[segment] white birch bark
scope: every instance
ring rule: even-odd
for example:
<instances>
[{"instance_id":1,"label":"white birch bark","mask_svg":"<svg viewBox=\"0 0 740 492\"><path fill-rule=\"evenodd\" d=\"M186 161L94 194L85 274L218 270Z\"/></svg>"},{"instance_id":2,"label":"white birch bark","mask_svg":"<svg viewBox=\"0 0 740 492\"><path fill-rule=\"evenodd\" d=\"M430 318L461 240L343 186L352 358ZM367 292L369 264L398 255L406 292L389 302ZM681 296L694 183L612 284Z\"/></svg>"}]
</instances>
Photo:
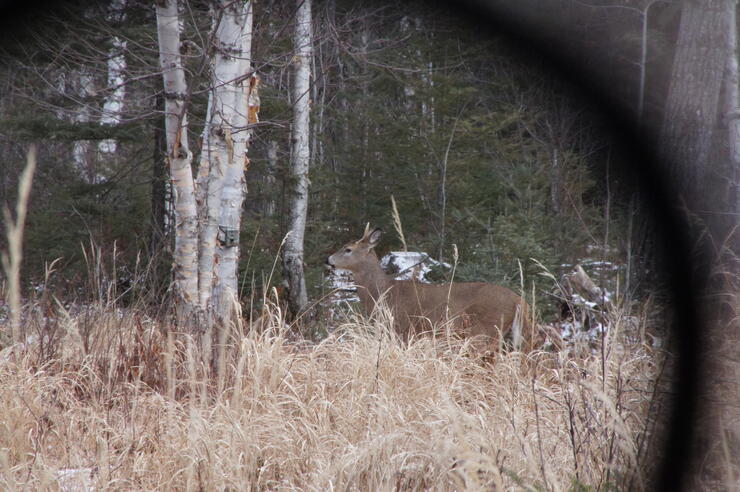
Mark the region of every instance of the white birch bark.
<instances>
[{"instance_id":1,"label":"white birch bark","mask_svg":"<svg viewBox=\"0 0 740 492\"><path fill-rule=\"evenodd\" d=\"M73 145L73 162L79 177L89 184L93 184L97 182L97 178L94 164L93 147L91 141L87 140L76 140ZM73 118L75 122L84 123L89 123L92 118L89 104L89 100L95 93L95 81L93 75L83 68L81 71L75 71L77 86L77 95L82 103Z\"/></svg>"},{"instance_id":2,"label":"white birch bark","mask_svg":"<svg viewBox=\"0 0 740 492\"><path fill-rule=\"evenodd\" d=\"M111 46L108 52L107 67L107 87L108 93L105 98L100 119L100 125L119 125L125 96L125 83L126 60L124 54L127 47L127 41L117 36L111 36ZM112 0L106 18L110 22L122 22L125 18L126 0ZM98 151L102 153L115 153L117 149L117 141L113 139L106 139L98 142Z\"/></svg>"},{"instance_id":3,"label":"white birch bark","mask_svg":"<svg viewBox=\"0 0 740 492\"><path fill-rule=\"evenodd\" d=\"M638 99L637 109L638 123L642 123L644 108L646 75L647 67L648 33L648 28L650 8L656 3L668 1L669 0L651 0L645 5L644 9L639 11L641 22L640 60L638 64L639 68L639 76Z\"/></svg>"},{"instance_id":4,"label":"white birch bark","mask_svg":"<svg viewBox=\"0 0 740 492\"><path fill-rule=\"evenodd\" d=\"M254 106L257 95L256 77L243 77L251 70L252 2L234 2L230 0L221 0L224 11L215 35L218 43L214 71L214 97L210 124L211 158L208 206L208 220L215 218L212 207L218 206L217 223L208 222L210 244L203 244L203 253L208 247L215 246L211 267L214 271L212 304L219 319L228 320L238 304L238 284L237 277L239 253L239 235L242 205L246 192L245 170L248 164L247 151L250 135L247 126L249 122L250 106ZM209 266L207 261L204 268Z\"/></svg>"},{"instance_id":5,"label":"white birch bark","mask_svg":"<svg viewBox=\"0 0 740 492\"><path fill-rule=\"evenodd\" d=\"M197 257L198 233L193 174L191 169L192 155L188 147L187 128L187 120L185 110L187 87L180 54L180 36L177 0L158 0L156 6L157 26L160 56L160 63L163 75L165 104L165 122L168 160L174 195L175 221L175 245L174 258L175 288L178 305L178 313L182 318L190 313L197 307L198 297Z\"/></svg>"},{"instance_id":6,"label":"white birch bark","mask_svg":"<svg viewBox=\"0 0 740 492\"><path fill-rule=\"evenodd\" d=\"M294 81L292 89L293 94L294 116L291 139L290 191L289 202L289 235L286 240L283 256L283 267L285 276L289 286L289 306L294 315L304 309L308 301L303 266L303 247L307 212L308 190L308 176L310 157L309 140L310 118L310 86L312 47L311 32L311 0L297 0L298 6L295 23L294 43L295 55L293 60L294 66Z\"/></svg>"},{"instance_id":7,"label":"white birch bark","mask_svg":"<svg viewBox=\"0 0 740 492\"><path fill-rule=\"evenodd\" d=\"M198 269L198 282L199 304L202 308L208 306L212 294L213 284L213 264L216 236L218 228L218 207L220 203L221 188L223 184L220 175L211 177L212 165L217 165L218 154L211 136L215 90L212 90L209 94L206 116L202 137L202 144L196 184L196 199L200 229L198 243L199 258Z\"/></svg>"},{"instance_id":8,"label":"white birch bark","mask_svg":"<svg viewBox=\"0 0 740 492\"><path fill-rule=\"evenodd\" d=\"M126 68L126 63L124 55L127 45L126 41L114 36L112 39L112 45L109 51L109 58L107 62L107 84L110 91L103 104L103 110L100 121L101 125L116 125L120 123L120 116L122 111L125 94L124 76ZM114 139L104 139L98 145L98 150L102 153L115 153L117 149L117 141Z\"/></svg>"}]
</instances>

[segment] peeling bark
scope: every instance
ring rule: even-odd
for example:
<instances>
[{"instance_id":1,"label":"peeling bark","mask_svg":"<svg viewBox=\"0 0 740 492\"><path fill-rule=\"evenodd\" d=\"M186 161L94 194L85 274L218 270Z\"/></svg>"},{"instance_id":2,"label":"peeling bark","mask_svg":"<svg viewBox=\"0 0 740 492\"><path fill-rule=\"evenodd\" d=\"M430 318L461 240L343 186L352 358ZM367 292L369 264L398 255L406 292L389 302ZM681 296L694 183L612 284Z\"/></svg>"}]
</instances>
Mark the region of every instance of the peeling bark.
<instances>
[{"instance_id":1,"label":"peeling bark","mask_svg":"<svg viewBox=\"0 0 740 492\"><path fill-rule=\"evenodd\" d=\"M251 132L248 124L256 122L259 109L257 78L251 71L252 3L220 0L212 38L214 42L213 73L197 180L194 180L191 167L192 155L188 147L186 110L188 93L180 52L180 37L177 0L164 0L157 3L157 18L161 65L163 70L167 153L174 195L176 236L174 257L175 287L184 308L178 311L186 316L195 311L206 325L199 327L208 334L213 321L229 320L237 303L237 265L239 254L239 231L242 204L246 190L244 173L248 163L246 154Z\"/></svg>"},{"instance_id":2,"label":"peeling bark","mask_svg":"<svg viewBox=\"0 0 740 492\"><path fill-rule=\"evenodd\" d=\"M194 184L191 167L192 155L188 147L187 122L185 111L185 102L187 91L185 76L180 54L180 39L177 0L161 0L156 5L157 26L161 66L163 74L165 105L165 128L167 147L167 154L174 195L175 223L176 238L173 258L174 262L175 290L178 306L178 316L182 321L197 308L198 296L197 259L198 233Z\"/></svg>"},{"instance_id":3,"label":"peeling bark","mask_svg":"<svg viewBox=\"0 0 740 492\"><path fill-rule=\"evenodd\" d=\"M248 128L250 113L255 119L258 106L257 78L253 75L245 79L244 75L251 70L252 2L245 3L222 0L223 15L216 36L218 44L214 72L214 100L210 134L213 146L210 154L216 159L210 163L210 185L214 187L214 194L208 198L208 216L212 217L213 205L218 207L215 242L215 246L212 266L214 274L212 304L218 318L228 321L238 304L238 287L237 276L239 253L239 235L242 205L246 192L245 172L248 165L247 151L251 132Z\"/></svg>"}]
</instances>

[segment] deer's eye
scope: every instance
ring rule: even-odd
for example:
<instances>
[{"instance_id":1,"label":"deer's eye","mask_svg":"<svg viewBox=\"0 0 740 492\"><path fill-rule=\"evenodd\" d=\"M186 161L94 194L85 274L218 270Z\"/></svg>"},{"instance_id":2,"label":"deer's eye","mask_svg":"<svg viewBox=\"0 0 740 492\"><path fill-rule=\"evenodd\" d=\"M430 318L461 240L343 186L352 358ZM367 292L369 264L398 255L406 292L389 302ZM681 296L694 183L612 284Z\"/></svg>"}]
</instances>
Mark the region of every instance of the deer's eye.
<instances>
[{"instance_id":1,"label":"deer's eye","mask_svg":"<svg viewBox=\"0 0 740 492\"><path fill-rule=\"evenodd\" d=\"M351 248L347 248L343 251L346 253L351 253L352 251L352 249Z\"/></svg>"}]
</instances>

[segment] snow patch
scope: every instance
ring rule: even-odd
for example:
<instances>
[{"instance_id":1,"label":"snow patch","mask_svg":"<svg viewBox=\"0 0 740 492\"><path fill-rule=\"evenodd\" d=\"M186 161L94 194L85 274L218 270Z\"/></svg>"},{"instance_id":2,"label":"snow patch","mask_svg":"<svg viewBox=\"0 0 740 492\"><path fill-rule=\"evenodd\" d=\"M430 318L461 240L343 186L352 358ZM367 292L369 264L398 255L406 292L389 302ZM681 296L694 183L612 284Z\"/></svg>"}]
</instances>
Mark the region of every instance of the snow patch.
<instances>
[{"instance_id":1,"label":"snow patch","mask_svg":"<svg viewBox=\"0 0 740 492\"><path fill-rule=\"evenodd\" d=\"M434 260L425 252L390 252L380 260L381 268L397 280L413 280L423 283L431 283L427 276L435 267L450 269L452 265ZM332 292L324 303L329 307L332 318L337 317L340 312L359 302L360 298L357 293L358 288L350 271L339 269L334 269L327 272L324 286Z\"/></svg>"},{"instance_id":2,"label":"snow patch","mask_svg":"<svg viewBox=\"0 0 740 492\"><path fill-rule=\"evenodd\" d=\"M350 271L336 268L332 270L328 271L326 278L328 286L332 293L329 297L329 304L334 305L339 305L347 303L356 303L360 300L357 294L357 287Z\"/></svg>"},{"instance_id":3,"label":"snow patch","mask_svg":"<svg viewBox=\"0 0 740 492\"><path fill-rule=\"evenodd\" d=\"M92 486L93 474L93 468L69 468L57 470L56 477L60 492L83 492L94 491L95 487Z\"/></svg>"},{"instance_id":4,"label":"snow patch","mask_svg":"<svg viewBox=\"0 0 740 492\"><path fill-rule=\"evenodd\" d=\"M397 280L413 280L424 283L430 283L427 275L435 268L441 267L449 270L452 266L443 262L439 262L431 258L427 253L421 252L410 252L398 251L396 252L390 252L381 259L380 264L383 269L390 274Z\"/></svg>"},{"instance_id":5,"label":"snow patch","mask_svg":"<svg viewBox=\"0 0 740 492\"><path fill-rule=\"evenodd\" d=\"M39 341L39 335L33 334L27 337L25 341L13 344L5 348L0 351L0 361L5 362L10 361L12 357L16 350L21 352Z\"/></svg>"}]
</instances>

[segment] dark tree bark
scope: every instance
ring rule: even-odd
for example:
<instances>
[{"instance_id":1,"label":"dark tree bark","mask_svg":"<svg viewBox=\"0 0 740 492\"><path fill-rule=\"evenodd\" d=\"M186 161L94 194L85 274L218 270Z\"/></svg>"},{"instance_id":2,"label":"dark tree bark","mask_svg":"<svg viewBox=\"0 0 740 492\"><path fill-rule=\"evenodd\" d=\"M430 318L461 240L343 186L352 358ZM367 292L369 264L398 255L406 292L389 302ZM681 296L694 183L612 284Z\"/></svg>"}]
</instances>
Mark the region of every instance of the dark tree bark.
<instances>
[{"instance_id":1,"label":"dark tree bark","mask_svg":"<svg viewBox=\"0 0 740 492\"><path fill-rule=\"evenodd\" d=\"M710 167L709 156L713 134L717 123L720 94L726 61L726 28L725 15L734 0L693 0L684 2L675 53L670 83L659 141L661 157L669 164L672 183L691 209L697 210L705 206L711 195L706 186Z\"/></svg>"},{"instance_id":2,"label":"dark tree bark","mask_svg":"<svg viewBox=\"0 0 740 492\"><path fill-rule=\"evenodd\" d=\"M727 123L728 159L727 169L721 178L725 192L725 220L724 228L731 231L737 223L737 218L740 211L740 75L738 52L737 15L736 4L733 2L728 5L728 11L725 16L727 25L727 72L725 80L725 119ZM736 236L735 241L730 244L738 252L740 239Z\"/></svg>"},{"instance_id":3,"label":"dark tree bark","mask_svg":"<svg viewBox=\"0 0 740 492\"><path fill-rule=\"evenodd\" d=\"M560 160L560 153L556 145L552 145L549 169L550 187L550 199L553 210L558 216L562 215L562 168Z\"/></svg>"},{"instance_id":4,"label":"dark tree bark","mask_svg":"<svg viewBox=\"0 0 740 492\"><path fill-rule=\"evenodd\" d=\"M735 9L735 0L689 0L681 3L682 7L668 92L665 103L658 141L659 156L665 165L666 177L675 207L685 207L690 215L689 222L696 224L694 217L701 217L701 229L690 231L698 239L719 238L724 234L716 227L718 214L722 207L720 195L713 187L716 182L716 176L725 166L723 158L719 159L713 149L724 112L722 108L722 87L726 72L728 31L726 15ZM648 196L643 195L635 215L640 218L635 228L634 242L634 286L651 285L650 272L660 271L662 260L658 255L655 242L655 224L645 209ZM695 272L703 279L708 271L708 254L694 261ZM705 243L696 247L706 247Z\"/></svg>"},{"instance_id":5,"label":"dark tree bark","mask_svg":"<svg viewBox=\"0 0 740 492\"><path fill-rule=\"evenodd\" d=\"M700 297L694 297L696 318L691 326L682 326L681 320L674 325L675 349L680 356L674 370L674 378L681 383L675 398L703 393L707 386L707 356L711 348L713 335L730 326L730 322L717 322L726 292L713 281L712 269L727 269L716 246L725 240L720 218L725 212L726 203L716 188L716 178L725 171L727 159L713 148L723 117L721 93L728 57L728 15L734 15L737 0L687 0L682 2L682 10L671 76L659 141L660 158L669 165L669 176L680 201L674 205L685 206L693 256L687 266L687 275L668 273L667 278L682 284L686 283ZM699 456L706 456L712 444L705 428L690 429L696 418L705 412L706 393L678 407L671 414L671 425L686 432L671 434L665 442L665 463L659 472L662 489L672 490L688 483L688 471L697 466ZM659 264L663 261L653 250L650 259ZM693 377L701 373L702 385Z\"/></svg>"}]
</instances>

